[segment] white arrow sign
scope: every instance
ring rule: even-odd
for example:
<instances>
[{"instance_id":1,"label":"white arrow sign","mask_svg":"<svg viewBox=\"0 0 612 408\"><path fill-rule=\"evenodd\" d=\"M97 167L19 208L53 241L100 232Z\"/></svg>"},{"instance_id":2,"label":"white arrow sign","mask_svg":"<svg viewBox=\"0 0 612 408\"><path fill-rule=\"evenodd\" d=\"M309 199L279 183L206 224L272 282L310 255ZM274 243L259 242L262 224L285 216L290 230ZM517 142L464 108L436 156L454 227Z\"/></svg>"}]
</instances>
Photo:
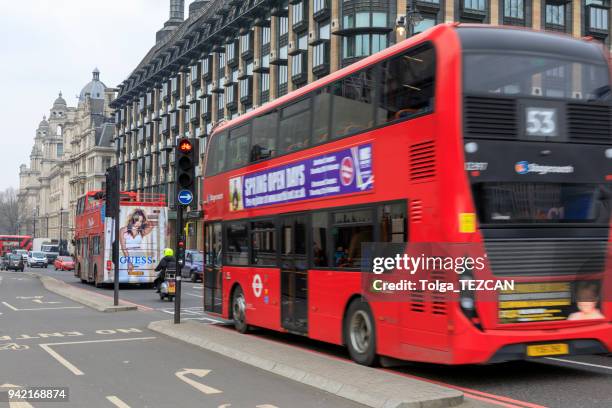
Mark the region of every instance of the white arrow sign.
<instances>
[{"instance_id":1,"label":"white arrow sign","mask_svg":"<svg viewBox=\"0 0 612 408\"><path fill-rule=\"evenodd\" d=\"M212 370L200 369L189 369L187 368L175 373L178 378L207 395L212 394L217 394L222 393L222 391L198 382L187 377L188 374L191 374L197 377L202 378L209 374Z\"/></svg>"}]
</instances>

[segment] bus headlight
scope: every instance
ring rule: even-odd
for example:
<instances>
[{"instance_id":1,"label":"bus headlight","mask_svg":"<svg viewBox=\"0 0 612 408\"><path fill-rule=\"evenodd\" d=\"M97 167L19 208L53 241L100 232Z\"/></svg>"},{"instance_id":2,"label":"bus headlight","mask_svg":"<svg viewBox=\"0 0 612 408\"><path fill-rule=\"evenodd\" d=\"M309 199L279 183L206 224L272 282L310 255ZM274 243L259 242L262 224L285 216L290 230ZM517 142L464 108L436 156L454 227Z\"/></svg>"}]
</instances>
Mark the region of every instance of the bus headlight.
<instances>
[{"instance_id":1,"label":"bus headlight","mask_svg":"<svg viewBox=\"0 0 612 408\"><path fill-rule=\"evenodd\" d=\"M609 148L605 150L605 154L606 158L611 159L612 159L612 148Z\"/></svg>"},{"instance_id":2,"label":"bus headlight","mask_svg":"<svg viewBox=\"0 0 612 408\"><path fill-rule=\"evenodd\" d=\"M466 152L469 153L474 153L478 151L478 144L475 142L467 142L464 147Z\"/></svg>"},{"instance_id":3,"label":"bus headlight","mask_svg":"<svg viewBox=\"0 0 612 408\"><path fill-rule=\"evenodd\" d=\"M462 289L460 293L460 305L464 312L467 312L468 317L472 317L475 305L474 299L474 295L473 291L467 290ZM460 281L466 281L473 280L473 276L470 273L466 272L460 275Z\"/></svg>"}]
</instances>

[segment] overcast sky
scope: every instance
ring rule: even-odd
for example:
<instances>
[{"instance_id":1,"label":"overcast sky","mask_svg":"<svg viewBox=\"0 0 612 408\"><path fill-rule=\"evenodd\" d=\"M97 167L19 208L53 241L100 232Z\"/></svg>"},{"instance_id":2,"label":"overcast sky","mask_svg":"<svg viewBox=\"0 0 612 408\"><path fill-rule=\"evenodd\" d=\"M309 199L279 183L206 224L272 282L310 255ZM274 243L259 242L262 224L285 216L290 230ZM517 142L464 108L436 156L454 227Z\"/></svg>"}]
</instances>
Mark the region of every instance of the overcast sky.
<instances>
[{"instance_id":1,"label":"overcast sky","mask_svg":"<svg viewBox=\"0 0 612 408\"><path fill-rule=\"evenodd\" d=\"M1 128L0 139L0 189L19 186L18 172L20 163L28 164L36 129L43 115L47 115L60 89L69 106L76 106L77 97L83 86L91 80L93 68L98 67L101 72L101 79L108 87L115 87L124 80L154 44L156 32L169 17L169 0L0 0L0 117Z\"/></svg>"}]
</instances>

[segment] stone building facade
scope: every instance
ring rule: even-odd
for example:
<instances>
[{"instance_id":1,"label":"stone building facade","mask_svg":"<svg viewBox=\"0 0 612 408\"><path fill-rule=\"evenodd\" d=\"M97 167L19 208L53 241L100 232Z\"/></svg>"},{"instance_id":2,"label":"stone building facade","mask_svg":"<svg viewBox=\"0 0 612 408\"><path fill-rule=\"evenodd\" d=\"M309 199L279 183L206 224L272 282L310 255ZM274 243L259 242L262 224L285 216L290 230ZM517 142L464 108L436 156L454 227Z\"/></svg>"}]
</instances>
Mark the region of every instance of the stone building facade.
<instances>
[{"instance_id":1,"label":"stone building facade","mask_svg":"<svg viewBox=\"0 0 612 408\"><path fill-rule=\"evenodd\" d=\"M114 163L114 150L112 146L113 127L111 116L110 103L116 96L115 89L106 87L100 80L100 72L95 68L91 81L81 91L76 107L70 107L60 93L50 110L49 118L44 117L37 128L31 153L29 165L24 164L20 166L20 178L19 199L24 203L21 216L22 220L21 233L64 241L68 251L73 237L76 199L87 191L104 189L105 170Z\"/></svg>"},{"instance_id":2,"label":"stone building facade","mask_svg":"<svg viewBox=\"0 0 612 408\"><path fill-rule=\"evenodd\" d=\"M115 135L117 159L121 169L123 190L166 194L171 207L175 196L172 147L177 136L201 137L200 149L204 152L206 137L220 120L233 118L423 30L442 22L468 22L522 26L571 34L576 37L591 36L610 47L610 0L292 0L196 0L190 3L188 16L184 20L185 0L170 0L170 18L156 35L156 43L119 87L118 98L111 103L115 113ZM200 197L190 211L192 226L188 246L202 248Z\"/></svg>"}]
</instances>

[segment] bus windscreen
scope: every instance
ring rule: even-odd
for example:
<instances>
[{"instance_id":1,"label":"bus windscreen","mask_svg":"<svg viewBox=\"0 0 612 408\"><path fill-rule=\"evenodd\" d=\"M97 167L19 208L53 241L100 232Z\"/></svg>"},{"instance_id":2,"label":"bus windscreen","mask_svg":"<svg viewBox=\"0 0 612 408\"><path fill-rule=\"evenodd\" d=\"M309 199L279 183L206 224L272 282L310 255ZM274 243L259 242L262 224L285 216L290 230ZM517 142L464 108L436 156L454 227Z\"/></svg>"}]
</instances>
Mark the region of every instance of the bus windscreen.
<instances>
[{"instance_id":1,"label":"bus windscreen","mask_svg":"<svg viewBox=\"0 0 612 408\"><path fill-rule=\"evenodd\" d=\"M610 212L610 193L604 185L596 184L542 183L493 182L474 184L474 195L481 222L485 224L497 224L544 223L548 224L561 223L604 223L609 220Z\"/></svg>"}]
</instances>

